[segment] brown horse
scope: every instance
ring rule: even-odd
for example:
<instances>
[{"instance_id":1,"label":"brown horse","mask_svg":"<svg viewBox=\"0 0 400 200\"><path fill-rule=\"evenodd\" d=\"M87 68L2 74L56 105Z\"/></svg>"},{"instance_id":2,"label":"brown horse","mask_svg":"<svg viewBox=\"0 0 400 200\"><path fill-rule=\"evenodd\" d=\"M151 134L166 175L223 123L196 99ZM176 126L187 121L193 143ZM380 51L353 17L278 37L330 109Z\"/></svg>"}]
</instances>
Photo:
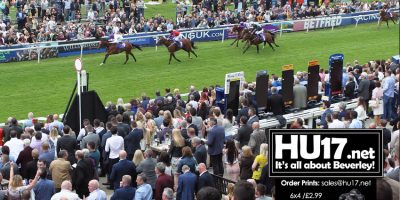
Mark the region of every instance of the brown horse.
<instances>
[{"instance_id":1,"label":"brown horse","mask_svg":"<svg viewBox=\"0 0 400 200\"><path fill-rule=\"evenodd\" d=\"M245 28L238 25L234 25L231 30L231 32L236 32L237 34L237 35L234 41L230 44L231 46L236 43L236 47L238 47L239 41L240 40L242 39L244 34L248 32L249 32L249 30Z\"/></svg>"},{"instance_id":2,"label":"brown horse","mask_svg":"<svg viewBox=\"0 0 400 200\"><path fill-rule=\"evenodd\" d=\"M181 62L180 60L175 57L175 52L180 50L180 48L171 40L164 37L160 37L158 40L157 45L165 45L167 48L170 54L169 63L170 65L172 57L179 62ZM194 46L194 42L189 39L183 39L181 40L182 44L182 49L187 52L190 59L191 59L190 53L193 53L197 58L197 54L192 50L197 48Z\"/></svg>"},{"instance_id":3,"label":"brown horse","mask_svg":"<svg viewBox=\"0 0 400 200\"><path fill-rule=\"evenodd\" d=\"M125 45L125 47L120 49L120 48L117 47L117 43L111 43L107 40L100 40L100 42L98 48L105 47L106 47L106 53L105 57L103 61L100 65L101 65L105 64L107 59L110 56L108 55L118 54L122 52L125 52L126 54L126 59L124 63L125 65L129 59L129 55L131 55L136 63L136 59L132 52L131 52L133 48L138 48L141 52L142 50L139 46L132 44L128 42L123 42Z\"/></svg>"},{"instance_id":4,"label":"brown horse","mask_svg":"<svg viewBox=\"0 0 400 200\"><path fill-rule=\"evenodd\" d=\"M379 24L378 28L380 27L382 22L385 21L387 24L388 29L389 27L389 23L388 23L390 19L394 24L398 24L394 21L397 20L398 20L398 13L392 12L391 11L392 16L391 16L382 9L379 14L380 16L379 23L377 24Z\"/></svg>"},{"instance_id":5,"label":"brown horse","mask_svg":"<svg viewBox=\"0 0 400 200\"><path fill-rule=\"evenodd\" d=\"M259 44L263 42L262 41L257 35L253 34L250 32L247 33L243 35L243 40L246 41L246 45L245 43L243 54L249 49L251 45L256 45L257 49L257 53L259 53ZM277 47L279 47L280 46L275 43L275 39L274 35L267 31L264 31L265 37L264 45L263 49L265 46L267 42L271 48L275 51L274 47L271 45L273 44Z\"/></svg>"}]
</instances>

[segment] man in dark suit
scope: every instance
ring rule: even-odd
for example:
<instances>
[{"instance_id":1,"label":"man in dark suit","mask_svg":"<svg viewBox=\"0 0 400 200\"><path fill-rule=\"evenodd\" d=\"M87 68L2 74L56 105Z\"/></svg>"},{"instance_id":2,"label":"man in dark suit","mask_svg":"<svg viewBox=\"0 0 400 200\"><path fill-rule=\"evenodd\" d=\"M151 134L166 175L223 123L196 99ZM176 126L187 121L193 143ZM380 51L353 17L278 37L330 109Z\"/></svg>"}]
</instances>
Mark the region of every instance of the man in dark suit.
<instances>
[{"instance_id":1,"label":"man in dark suit","mask_svg":"<svg viewBox=\"0 0 400 200\"><path fill-rule=\"evenodd\" d=\"M116 119L118 123L117 122L118 135L122 137L123 138L130 132L130 128L129 125L122 122L123 118L124 117L120 114L119 113L116 117Z\"/></svg>"},{"instance_id":2,"label":"man in dark suit","mask_svg":"<svg viewBox=\"0 0 400 200\"><path fill-rule=\"evenodd\" d=\"M88 197L89 193L88 186L90 180L94 179L95 169L94 170L94 165L90 159L88 158L84 158L84 154L81 150L77 150L75 154L77 160L76 167L73 171L71 179L72 179L73 188L77 191L76 192L81 199L84 196Z\"/></svg>"},{"instance_id":3,"label":"man in dark suit","mask_svg":"<svg viewBox=\"0 0 400 200\"><path fill-rule=\"evenodd\" d=\"M122 150L119 153L119 162L113 165L112 170L110 176L110 181L112 182L114 190L120 188L120 182L123 176L126 175L130 175L131 177L132 178L136 180L137 175L136 168L135 164L131 161L126 159L127 155L126 151ZM136 184L131 185L135 187L136 187Z\"/></svg>"},{"instance_id":4,"label":"man in dark suit","mask_svg":"<svg viewBox=\"0 0 400 200\"><path fill-rule=\"evenodd\" d=\"M272 87L271 90L272 95L268 98L267 109L267 111L271 112L275 115L283 115L285 106L284 107L284 103L282 95L278 94L277 93L277 89L276 87Z\"/></svg>"},{"instance_id":5,"label":"man in dark suit","mask_svg":"<svg viewBox=\"0 0 400 200\"><path fill-rule=\"evenodd\" d=\"M349 99L353 99L355 96L355 89L356 85L354 81L354 77L351 75L349 75L349 82L346 84L344 93L345 97Z\"/></svg>"},{"instance_id":6,"label":"man in dark suit","mask_svg":"<svg viewBox=\"0 0 400 200\"><path fill-rule=\"evenodd\" d=\"M61 149L62 150L66 150L68 153L68 161L69 161L71 165L77 162L76 161L74 154L75 156L75 151L77 147L77 141L75 137L76 136L71 136L70 133L71 130L69 126L67 124L65 127L64 125L63 131L64 135L60 138L57 141L56 152L57 150L57 156Z\"/></svg>"},{"instance_id":7,"label":"man in dark suit","mask_svg":"<svg viewBox=\"0 0 400 200\"><path fill-rule=\"evenodd\" d=\"M182 168L183 174L180 175L178 181L178 187L177 191L176 200L194 200L195 195L194 195L196 188L197 180L197 176L193 173L190 171L190 167L186 165L185 164Z\"/></svg>"},{"instance_id":8,"label":"man in dark suit","mask_svg":"<svg viewBox=\"0 0 400 200\"><path fill-rule=\"evenodd\" d=\"M207 170L205 163L200 163L198 166L199 174L200 172L198 180L197 190L198 192L201 188L209 186L211 187L215 187L214 179L213 178Z\"/></svg>"},{"instance_id":9,"label":"man in dark suit","mask_svg":"<svg viewBox=\"0 0 400 200\"><path fill-rule=\"evenodd\" d=\"M124 175L122 178L122 183L121 188L116 189L111 197L111 200L131 200L134 198L136 189L133 187L132 186L132 177L129 175Z\"/></svg>"},{"instance_id":10,"label":"man in dark suit","mask_svg":"<svg viewBox=\"0 0 400 200\"><path fill-rule=\"evenodd\" d=\"M239 121L242 116L246 116L246 117L248 116L248 112L249 108L248 105L248 101L247 99L243 99L242 103L241 104L242 108L240 109L236 118L236 122L238 123L241 121Z\"/></svg>"},{"instance_id":11,"label":"man in dark suit","mask_svg":"<svg viewBox=\"0 0 400 200\"><path fill-rule=\"evenodd\" d=\"M173 188L174 184L173 177L169 176L170 175L165 174L165 169L166 165L161 162L160 162L156 164L155 171L158 177L157 178L155 185L155 200L162 200L162 194L164 190L164 188Z\"/></svg>"},{"instance_id":12,"label":"man in dark suit","mask_svg":"<svg viewBox=\"0 0 400 200\"><path fill-rule=\"evenodd\" d=\"M240 148L244 146L245 145L247 145L250 139L250 136L253 131L251 127L252 126L249 126L247 122L247 118L246 116L242 116L240 119L240 129L239 127L238 132L235 137L235 138L240 144Z\"/></svg>"},{"instance_id":13,"label":"man in dark suit","mask_svg":"<svg viewBox=\"0 0 400 200\"><path fill-rule=\"evenodd\" d=\"M256 109L253 107L249 107L248 114L248 120L246 124L251 127L254 122L258 122L259 120L258 116L256 114Z\"/></svg>"},{"instance_id":14,"label":"man in dark suit","mask_svg":"<svg viewBox=\"0 0 400 200\"><path fill-rule=\"evenodd\" d=\"M210 161L213 167L213 173L222 177L224 173L224 171L222 159L222 151L224 147L225 133L224 129L222 126L218 126L217 123L217 119L215 118L210 118L210 120L208 124L209 128L209 132L207 138L206 144L208 145L208 153L210 156Z\"/></svg>"},{"instance_id":15,"label":"man in dark suit","mask_svg":"<svg viewBox=\"0 0 400 200\"><path fill-rule=\"evenodd\" d=\"M369 86L370 82L367 78L367 74L364 72L362 73L361 73L359 85L357 90L358 92L358 96L363 98L366 102L366 105L368 105L369 95Z\"/></svg>"},{"instance_id":16,"label":"man in dark suit","mask_svg":"<svg viewBox=\"0 0 400 200\"><path fill-rule=\"evenodd\" d=\"M134 154L137 149L140 149L140 142L143 138L143 129L139 129L138 130L136 121L132 121L131 124L132 131L124 138L124 146L127 153L127 158L128 160L132 160Z\"/></svg>"},{"instance_id":17,"label":"man in dark suit","mask_svg":"<svg viewBox=\"0 0 400 200\"><path fill-rule=\"evenodd\" d=\"M207 159L207 150L203 144L201 143L201 139L197 137L194 137L191 142L192 142L192 146L195 148L194 155L195 158L198 163L206 163Z\"/></svg>"}]
</instances>

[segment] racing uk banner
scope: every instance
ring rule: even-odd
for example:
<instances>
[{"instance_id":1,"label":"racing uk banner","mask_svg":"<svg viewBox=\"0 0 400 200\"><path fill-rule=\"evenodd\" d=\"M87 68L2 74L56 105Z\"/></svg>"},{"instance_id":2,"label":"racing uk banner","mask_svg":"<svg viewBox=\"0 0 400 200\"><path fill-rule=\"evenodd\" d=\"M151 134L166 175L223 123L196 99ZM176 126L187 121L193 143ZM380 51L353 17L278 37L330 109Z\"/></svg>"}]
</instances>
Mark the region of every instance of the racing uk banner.
<instances>
[{"instance_id":1,"label":"racing uk banner","mask_svg":"<svg viewBox=\"0 0 400 200\"><path fill-rule=\"evenodd\" d=\"M184 37L196 42L197 41L211 41L222 40L222 35L223 37L224 31L222 30L205 30L207 29L196 32L182 32L182 33Z\"/></svg>"},{"instance_id":2,"label":"racing uk banner","mask_svg":"<svg viewBox=\"0 0 400 200\"><path fill-rule=\"evenodd\" d=\"M57 46L58 42L48 42L46 43L38 43L34 45L19 45L8 47L0 48L2 50L9 50L11 51L6 51L0 52L0 63L13 62L25 61L32 60L37 60L38 58L39 53L40 53L40 58L43 59L57 57L58 55L58 49L55 47L51 47L53 46ZM11 50L15 49L23 48L27 48L29 47L49 47L47 48L41 48L39 52L38 49L29 49L13 51Z\"/></svg>"}]
</instances>

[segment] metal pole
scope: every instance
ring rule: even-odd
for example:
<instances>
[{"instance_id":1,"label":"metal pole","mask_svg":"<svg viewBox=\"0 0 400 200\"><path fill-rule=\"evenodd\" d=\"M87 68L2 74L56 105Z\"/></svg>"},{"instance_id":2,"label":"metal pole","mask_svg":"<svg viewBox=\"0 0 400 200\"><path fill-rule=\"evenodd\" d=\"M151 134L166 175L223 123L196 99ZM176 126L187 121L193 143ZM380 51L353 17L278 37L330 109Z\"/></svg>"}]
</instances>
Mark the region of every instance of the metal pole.
<instances>
[{"instance_id":1,"label":"metal pole","mask_svg":"<svg viewBox=\"0 0 400 200\"><path fill-rule=\"evenodd\" d=\"M225 30L226 29L221 30L223 31L222 34L222 44L224 42Z\"/></svg>"},{"instance_id":2,"label":"metal pole","mask_svg":"<svg viewBox=\"0 0 400 200\"><path fill-rule=\"evenodd\" d=\"M158 37L155 38L156 43L155 48L156 46L156 51L158 51Z\"/></svg>"},{"instance_id":3,"label":"metal pole","mask_svg":"<svg viewBox=\"0 0 400 200\"><path fill-rule=\"evenodd\" d=\"M82 59L83 51L83 45L81 43L81 48L80 59Z\"/></svg>"},{"instance_id":4,"label":"metal pole","mask_svg":"<svg viewBox=\"0 0 400 200\"><path fill-rule=\"evenodd\" d=\"M280 22L280 38L282 36L283 28L283 24L284 23Z\"/></svg>"},{"instance_id":5,"label":"metal pole","mask_svg":"<svg viewBox=\"0 0 400 200\"><path fill-rule=\"evenodd\" d=\"M80 73L81 72L77 71L77 81L78 100L79 104L78 108L79 118L79 129L83 128L82 127L81 112L81 88Z\"/></svg>"},{"instance_id":6,"label":"metal pole","mask_svg":"<svg viewBox=\"0 0 400 200\"><path fill-rule=\"evenodd\" d=\"M40 56L41 56L40 52L40 48L37 49L38 53L37 51L38 59L38 65L40 62Z\"/></svg>"}]
</instances>

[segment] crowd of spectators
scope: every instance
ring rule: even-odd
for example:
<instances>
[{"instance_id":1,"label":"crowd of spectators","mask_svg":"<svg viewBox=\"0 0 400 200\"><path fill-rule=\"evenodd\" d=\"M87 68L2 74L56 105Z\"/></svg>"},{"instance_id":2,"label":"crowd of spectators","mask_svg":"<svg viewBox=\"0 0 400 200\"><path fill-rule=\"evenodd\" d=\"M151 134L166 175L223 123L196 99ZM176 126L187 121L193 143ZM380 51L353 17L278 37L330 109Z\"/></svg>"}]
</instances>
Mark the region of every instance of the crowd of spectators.
<instances>
[{"instance_id":1,"label":"crowd of spectators","mask_svg":"<svg viewBox=\"0 0 400 200\"><path fill-rule=\"evenodd\" d=\"M33 191L37 199L61 199L65 197L103 200L107 196L99 187L99 178L105 176L110 189L115 191L110 199L173 199L193 199L196 193L198 199L221 199L221 193L215 189L215 178L211 173L238 183L228 185L226 199L268 199L267 195L274 195L274 179L268 177L268 142L265 129L260 128L258 112L254 99L255 83L245 83L240 94L240 109L235 117L229 108L224 115L218 106L215 86L206 87L199 91L191 85L187 99L183 99L179 89L171 90L167 88L164 95L157 91L154 98L144 96L139 99L134 98L128 103L124 103L123 99L118 99L117 104L107 103L108 120L104 123L97 119L93 121L84 118L82 129L73 131L68 125L64 125L56 114L48 116L46 122L40 122L29 112L27 120L20 124L15 118L10 118L5 126L0 129L3 144L0 166L1 178L9 180L8 190L0 193L14 196L19 194L28 195ZM400 112L398 97L400 72L399 65L388 59L387 61L371 61L362 65L357 61L347 64L343 71L343 95L349 99L358 98L358 106L353 110L346 109L346 104L340 104L338 112L334 112L329 101L323 101L323 112L319 124L320 128L383 129L383 148L385 152L385 178L377 180L383 181L398 191L400 184L399 152ZM276 116L284 115L285 109L283 99L280 93L281 79L274 75L269 82L268 107L265 112L271 112ZM294 81L294 108L304 109L308 106L304 91L308 73L297 72ZM298 118L287 127L293 129L309 128L304 123L304 119ZM320 89L329 79L329 75L323 69L319 75ZM398 194L393 193L393 199L399 199ZM208 171L211 163L212 171Z\"/></svg>"},{"instance_id":2,"label":"crowd of spectators","mask_svg":"<svg viewBox=\"0 0 400 200\"><path fill-rule=\"evenodd\" d=\"M382 1L376 1L369 3L363 2L345 3L316 5L296 4L295 2L291 5L285 1L278 1L277 5L272 6L271 1L259 0L240 2L236 0L232 2L211 0L197 1L176 1L176 19L168 19L160 15L149 18L144 17L145 7L144 0L126 1L84 0L58 0L54 1L42 0L19 0L14 3L4 0L0 4L0 45L8 45L51 41L80 40L97 36L105 36L118 31L123 34L134 34L140 32L166 31L176 29L217 27L221 25L234 24L247 21L268 22L275 20L297 19L346 13L380 9L384 6ZM16 22L10 20L10 6L15 6L17 10L16 14ZM388 2L391 7L398 7L398 2ZM234 9L230 9L229 3L234 3ZM242 5L240 10L238 5Z\"/></svg>"}]
</instances>

